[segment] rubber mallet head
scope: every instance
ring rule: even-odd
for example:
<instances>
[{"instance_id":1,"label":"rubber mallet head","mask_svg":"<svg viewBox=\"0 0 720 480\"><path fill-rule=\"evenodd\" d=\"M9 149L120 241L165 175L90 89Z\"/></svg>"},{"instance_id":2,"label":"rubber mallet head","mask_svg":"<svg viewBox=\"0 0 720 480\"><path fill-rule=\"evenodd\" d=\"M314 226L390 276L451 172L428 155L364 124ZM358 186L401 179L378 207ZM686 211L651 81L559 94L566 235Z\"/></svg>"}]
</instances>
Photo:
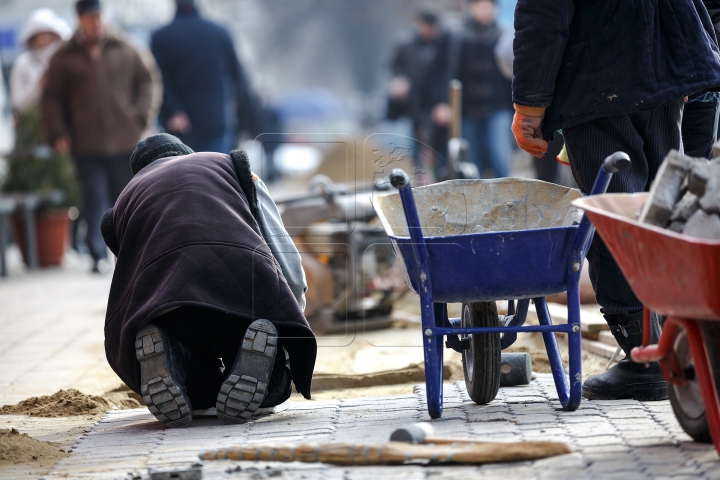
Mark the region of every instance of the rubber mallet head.
<instances>
[{"instance_id":1,"label":"rubber mallet head","mask_svg":"<svg viewBox=\"0 0 720 480\"><path fill-rule=\"evenodd\" d=\"M391 434L390 441L418 444L423 444L434 435L434 429L432 425L427 423L417 423L411 425L405 426L396 430Z\"/></svg>"}]
</instances>

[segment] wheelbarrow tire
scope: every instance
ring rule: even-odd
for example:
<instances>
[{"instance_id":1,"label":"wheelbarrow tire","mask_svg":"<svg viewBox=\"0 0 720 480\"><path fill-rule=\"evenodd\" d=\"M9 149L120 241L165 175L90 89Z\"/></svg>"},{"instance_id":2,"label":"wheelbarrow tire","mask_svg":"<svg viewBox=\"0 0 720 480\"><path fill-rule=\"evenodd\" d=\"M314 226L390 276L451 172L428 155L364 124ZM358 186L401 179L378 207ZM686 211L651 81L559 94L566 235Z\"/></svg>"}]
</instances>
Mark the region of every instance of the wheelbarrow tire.
<instances>
[{"instance_id":1,"label":"wheelbarrow tire","mask_svg":"<svg viewBox=\"0 0 720 480\"><path fill-rule=\"evenodd\" d=\"M696 441L706 443L712 443L710 431L706 416L705 408L697 379L692 379L685 385L681 386L668 383L668 394L673 411L678 421L685 432ZM715 322L700 322L706 348L708 352L714 370L718 365L718 351L716 347L720 347L717 340L720 331ZM680 329L675 340L673 347L680 363L683 368L690 368L693 362L687 337L683 329ZM717 379L717 369L714 373Z\"/></svg>"},{"instance_id":2,"label":"wheelbarrow tire","mask_svg":"<svg viewBox=\"0 0 720 480\"><path fill-rule=\"evenodd\" d=\"M501 342L500 333L495 334L488 334L470 335L463 351L462 358L466 388L471 399L478 404L486 404L494 400L500 388L501 370ZM499 326L499 319L495 302L479 302L477 303L463 304L462 315L462 327L466 328L489 327Z\"/></svg>"}]
</instances>

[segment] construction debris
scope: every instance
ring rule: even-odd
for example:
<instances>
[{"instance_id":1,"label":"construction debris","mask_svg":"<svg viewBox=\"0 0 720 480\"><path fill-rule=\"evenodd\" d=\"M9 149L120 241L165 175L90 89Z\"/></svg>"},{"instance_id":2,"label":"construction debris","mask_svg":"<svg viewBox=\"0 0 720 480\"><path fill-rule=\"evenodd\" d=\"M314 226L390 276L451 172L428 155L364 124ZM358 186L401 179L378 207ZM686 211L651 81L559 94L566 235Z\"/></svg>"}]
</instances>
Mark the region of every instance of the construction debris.
<instances>
[{"instance_id":1,"label":"construction debris","mask_svg":"<svg viewBox=\"0 0 720 480\"><path fill-rule=\"evenodd\" d=\"M688 157L674 150L668 154L660 168L651 188L649 197L640 214L639 221L664 228L693 237L708 240L720 240L720 156L711 161ZM713 147L713 155L720 154L720 142Z\"/></svg>"},{"instance_id":2,"label":"construction debris","mask_svg":"<svg viewBox=\"0 0 720 480\"><path fill-rule=\"evenodd\" d=\"M694 163L693 159L673 149L668 155L658 171L650 191L650 195L641 212L640 217L641 222L663 227L667 226L672 215L675 205L680 198L683 184Z\"/></svg>"}]
</instances>

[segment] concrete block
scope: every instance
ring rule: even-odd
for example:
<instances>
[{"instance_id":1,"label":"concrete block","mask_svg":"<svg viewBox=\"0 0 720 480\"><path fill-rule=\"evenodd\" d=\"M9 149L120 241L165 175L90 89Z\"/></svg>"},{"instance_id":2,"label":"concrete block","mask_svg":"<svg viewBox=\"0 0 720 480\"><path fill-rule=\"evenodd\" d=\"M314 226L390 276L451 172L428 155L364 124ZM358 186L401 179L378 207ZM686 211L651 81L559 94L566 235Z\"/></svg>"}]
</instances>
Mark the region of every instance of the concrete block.
<instances>
[{"instance_id":1,"label":"concrete block","mask_svg":"<svg viewBox=\"0 0 720 480\"><path fill-rule=\"evenodd\" d=\"M642 209L639 220L640 222L652 224L663 228L667 226L672 215L675 204L680 197L683 183L694 162L692 158L684 155L673 149L666 157L658 172L651 188L649 197Z\"/></svg>"},{"instance_id":2,"label":"concrete block","mask_svg":"<svg viewBox=\"0 0 720 480\"><path fill-rule=\"evenodd\" d=\"M668 227L668 229L677 233L682 233L685 226L685 223L680 221L672 221Z\"/></svg>"},{"instance_id":3,"label":"concrete block","mask_svg":"<svg viewBox=\"0 0 720 480\"><path fill-rule=\"evenodd\" d=\"M671 222L677 222L684 223L700 208L699 201L699 197L690 191L688 191L676 204L673 210L671 218Z\"/></svg>"},{"instance_id":4,"label":"concrete block","mask_svg":"<svg viewBox=\"0 0 720 480\"><path fill-rule=\"evenodd\" d=\"M709 214L702 210L698 210L688 221L683 231L683 234L697 238L712 240L720 240L720 217L717 213Z\"/></svg>"},{"instance_id":5,"label":"concrete block","mask_svg":"<svg viewBox=\"0 0 720 480\"><path fill-rule=\"evenodd\" d=\"M704 193L699 202L701 208L707 213L720 213L720 161L714 161L711 163L709 175Z\"/></svg>"},{"instance_id":6,"label":"concrete block","mask_svg":"<svg viewBox=\"0 0 720 480\"><path fill-rule=\"evenodd\" d=\"M712 156L714 159L718 157L720 157L720 141L714 144L712 148Z\"/></svg>"},{"instance_id":7,"label":"concrete block","mask_svg":"<svg viewBox=\"0 0 720 480\"><path fill-rule=\"evenodd\" d=\"M703 197L707 181L710 176L711 166L711 162L700 159L697 159L692 168L688 180L688 187L691 192L698 197Z\"/></svg>"}]
</instances>

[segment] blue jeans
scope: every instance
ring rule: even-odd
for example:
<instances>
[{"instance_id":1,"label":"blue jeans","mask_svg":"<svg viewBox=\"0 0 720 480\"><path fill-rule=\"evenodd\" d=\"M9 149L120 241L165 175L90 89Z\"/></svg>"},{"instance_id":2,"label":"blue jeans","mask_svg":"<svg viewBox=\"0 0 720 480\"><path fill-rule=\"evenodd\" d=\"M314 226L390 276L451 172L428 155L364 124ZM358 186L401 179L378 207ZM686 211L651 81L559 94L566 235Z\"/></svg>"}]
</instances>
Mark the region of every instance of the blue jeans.
<instances>
[{"instance_id":1,"label":"blue jeans","mask_svg":"<svg viewBox=\"0 0 720 480\"><path fill-rule=\"evenodd\" d=\"M234 141L235 136L232 131L226 131L217 133L195 132L185 135L178 135L178 138L185 144L197 152L215 152L228 154L235 148Z\"/></svg>"},{"instance_id":2,"label":"blue jeans","mask_svg":"<svg viewBox=\"0 0 720 480\"><path fill-rule=\"evenodd\" d=\"M120 194L132 177L129 160L131 152L124 154L111 156L91 155L74 155L81 187L83 200L83 213L88 225L86 243L94 261L107 258L107 248L101 232L100 225L102 217L105 211L112 207Z\"/></svg>"},{"instance_id":3,"label":"blue jeans","mask_svg":"<svg viewBox=\"0 0 720 480\"><path fill-rule=\"evenodd\" d=\"M470 160L476 164L481 174L488 168L492 170L494 178L508 177L510 173L513 149L513 139L511 130L512 122L512 112L508 110L501 110L492 114L484 120L478 120L467 118L463 118L463 137L468 141L470 149Z\"/></svg>"}]
</instances>

